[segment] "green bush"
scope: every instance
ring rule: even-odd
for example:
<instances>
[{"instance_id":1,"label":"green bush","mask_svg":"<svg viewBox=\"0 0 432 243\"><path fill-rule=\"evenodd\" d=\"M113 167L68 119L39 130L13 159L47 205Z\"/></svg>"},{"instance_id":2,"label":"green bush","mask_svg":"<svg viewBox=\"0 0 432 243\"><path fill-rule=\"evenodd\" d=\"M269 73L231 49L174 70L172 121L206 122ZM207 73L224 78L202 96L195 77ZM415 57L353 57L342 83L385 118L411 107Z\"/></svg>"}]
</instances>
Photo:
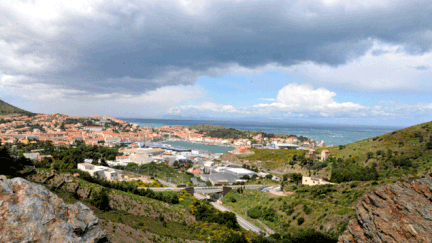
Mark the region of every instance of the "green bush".
<instances>
[{"instance_id":1,"label":"green bush","mask_svg":"<svg viewBox=\"0 0 432 243\"><path fill-rule=\"evenodd\" d=\"M358 186L359 184L359 182L355 181L357 182L352 182L350 185L351 188L354 188Z\"/></svg>"},{"instance_id":2,"label":"green bush","mask_svg":"<svg viewBox=\"0 0 432 243\"><path fill-rule=\"evenodd\" d=\"M297 231L296 231L292 234L288 234L283 237L284 239L283 243L307 243L311 242L328 243L336 243L337 241L337 237L335 236L330 235L329 233L323 232L318 231L312 228L308 228L310 229L301 229Z\"/></svg>"},{"instance_id":3,"label":"green bush","mask_svg":"<svg viewBox=\"0 0 432 243\"><path fill-rule=\"evenodd\" d=\"M307 206L309 205L304 204L303 206L303 210L306 214L310 214L312 211L313 210L309 207Z\"/></svg>"},{"instance_id":4,"label":"green bush","mask_svg":"<svg viewBox=\"0 0 432 243\"><path fill-rule=\"evenodd\" d=\"M252 208L247 211L247 215L252 218L256 219L261 217L262 215L262 210L257 206L256 206Z\"/></svg>"},{"instance_id":5,"label":"green bush","mask_svg":"<svg viewBox=\"0 0 432 243\"><path fill-rule=\"evenodd\" d=\"M109 204L110 200L108 196L110 192L111 191L107 188L103 187L100 191L93 195L93 199L91 200L91 204L96 207L103 211L107 211L111 210L111 208Z\"/></svg>"},{"instance_id":6,"label":"green bush","mask_svg":"<svg viewBox=\"0 0 432 243\"><path fill-rule=\"evenodd\" d=\"M267 208L263 210L263 213L262 218L268 221L272 222L276 221L276 210L272 208Z\"/></svg>"},{"instance_id":7,"label":"green bush","mask_svg":"<svg viewBox=\"0 0 432 243\"><path fill-rule=\"evenodd\" d=\"M298 217L300 218L297 218L297 221L298 225L302 225L305 221L306 220L302 217Z\"/></svg>"}]
</instances>

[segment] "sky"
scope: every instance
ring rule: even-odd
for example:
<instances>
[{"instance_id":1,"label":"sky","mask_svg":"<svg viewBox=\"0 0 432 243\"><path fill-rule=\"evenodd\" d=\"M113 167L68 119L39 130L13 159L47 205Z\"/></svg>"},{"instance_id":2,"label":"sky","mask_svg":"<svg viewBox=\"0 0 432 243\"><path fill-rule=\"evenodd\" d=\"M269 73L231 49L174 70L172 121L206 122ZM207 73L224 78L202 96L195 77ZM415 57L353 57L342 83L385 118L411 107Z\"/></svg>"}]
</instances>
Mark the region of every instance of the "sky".
<instances>
[{"instance_id":1,"label":"sky","mask_svg":"<svg viewBox=\"0 0 432 243\"><path fill-rule=\"evenodd\" d=\"M59 113L78 116L103 115L125 118L178 118L275 121L394 126L408 126L432 120L432 48L432 1L326 0L294 1L252 0L214 1L210 0L192 1L185 0L111 1L96 0L88 1L42 1L0 1L0 99L24 109L40 113Z\"/></svg>"}]
</instances>

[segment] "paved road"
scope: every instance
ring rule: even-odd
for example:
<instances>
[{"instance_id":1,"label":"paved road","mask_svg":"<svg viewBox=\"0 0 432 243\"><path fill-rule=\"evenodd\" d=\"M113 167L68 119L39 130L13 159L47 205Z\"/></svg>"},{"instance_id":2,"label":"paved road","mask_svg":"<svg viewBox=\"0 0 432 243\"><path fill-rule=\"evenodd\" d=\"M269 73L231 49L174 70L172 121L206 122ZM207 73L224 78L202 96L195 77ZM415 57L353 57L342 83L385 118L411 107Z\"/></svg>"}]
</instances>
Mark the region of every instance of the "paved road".
<instances>
[{"instance_id":1,"label":"paved road","mask_svg":"<svg viewBox=\"0 0 432 243\"><path fill-rule=\"evenodd\" d=\"M223 188L224 187L219 186L217 187L194 187L194 191L198 193L210 193L221 192ZM149 189L156 191L170 191L168 190L179 191L184 189L186 188L182 187L177 188L176 185L172 184L170 185L166 185L169 187L150 187ZM242 187L246 188L247 189L254 189L256 190L269 187L273 185L248 185L246 186L229 186L233 189L236 189ZM143 189L148 188L146 187L142 187Z\"/></svg>"},{"instance_id":2,"label":"paved road","mask_svg":"<svg viewBox=\"0 0 432 243\"><path fill-rule=\"evenodd\" d=\"M264 230L256 226L237 214L235 213L237 220L240 226L247 230L251 231L257 234L264 233L268 235ZM226 211L231 212L230 210L223 206L214 202L210 202L214 207L223 212ZM203 195L196 193L193 195L198 199L205 199L205 197Z\"/></svg>"}]
</instances>

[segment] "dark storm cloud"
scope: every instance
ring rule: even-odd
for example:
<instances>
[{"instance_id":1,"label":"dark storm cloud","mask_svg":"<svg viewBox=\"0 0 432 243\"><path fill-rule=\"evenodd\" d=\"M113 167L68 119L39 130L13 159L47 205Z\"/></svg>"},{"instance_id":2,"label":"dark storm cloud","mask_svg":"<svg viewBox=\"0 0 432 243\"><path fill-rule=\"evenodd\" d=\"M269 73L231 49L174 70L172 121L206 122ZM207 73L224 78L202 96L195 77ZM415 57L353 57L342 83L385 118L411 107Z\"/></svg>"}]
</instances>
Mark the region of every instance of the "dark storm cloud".
<instances>
[{"instance_id":1,"label":"dark storm cloud","mask_svg":"<svg viewBox=\"0 0 432 243\"><path fill-rule=\"evenodd\" d=\"M90 3L91 11L82 6L69 10L67 6L57 8L58 17L47 20L38 16L35 24L30 16L20 13L20 5L9 5L4 8L1 27L4 33L0 35L0 47L7 47L10 51L4 54L17 61L17 65L12 65L7 58L0 59L0 70L3 74L16 75L29 75L43 83L59 85L68 88L98 93L115 92L144 92L168 85L192 84L201 76L208 75L213 76L222 75L234 65L253 69L269 64L288 66L306 61L335 66L343 64L364 54L372 45L372 40L379 40L385 43L401 45L413 55L429 51L432 43L432 14L431 3L424 1L413 1L387 2L367 1L357 2L343 1L326 4L320 1L267 1L242 1L230 2L212 1L187 4L183 1L158 1L145 3L141 1L108 2L98 5Z\"/></svg>"}]
</instances>

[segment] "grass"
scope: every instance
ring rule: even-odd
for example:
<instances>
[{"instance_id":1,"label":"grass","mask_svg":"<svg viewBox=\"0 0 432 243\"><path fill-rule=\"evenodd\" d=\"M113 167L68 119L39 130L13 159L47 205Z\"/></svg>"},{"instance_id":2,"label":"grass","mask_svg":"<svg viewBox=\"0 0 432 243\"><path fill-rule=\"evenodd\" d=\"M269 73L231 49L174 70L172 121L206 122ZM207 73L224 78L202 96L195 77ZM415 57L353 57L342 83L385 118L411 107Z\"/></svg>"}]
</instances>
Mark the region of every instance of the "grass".
<instances>
[{"instance_id":1,"label":"grass","mask_svg":"<svg viewBox=\"0 0 432 243\"><path fill-rule=\"evenodd\" d=\"M295 193L287 196L278 196L268 193L255 190L251 190L245 189L243 193L233 190L222 199L224 205L227 206L237 213L245 217L256 225L260 227L259 220L277 233L280 225L281 231L286 232L294 231L303 228L314 228L317 230L328 231L335 235L341 234L349 220L355 217L355 206L359 198L367 192L381 185L392 182L391 180L377 182L360 182L353 188L350 183L343 183L335 185L308 186L289 184L284 189ZM249 210L255 207L268 208L272 208L276 210L276 215L273 220L267 220L262 217L254 219L246 215L246 209ZM304 218L304 223L298 225L298 218Z\"/></svg>"},{"instance_id":2,"label":"grass","mask_svg":"<svg viewBox=\"0 0 432 243\"><path fill-rule=\"evenodd\" d=\"M432 122L428 122L379 136L367 139L339 147L329 148L330 154L337 158L347 159L352 158L360 164L368 166L376 165L381 178L396 177L400 177L403 175L416 175L418 176L426 174L432 167L432 149L427 149L426 145L432 135ZM394 166L392 160L401 158L405 158L412 163L412 167L402 167ZM368 153L372 153L372 157L368 159Z\"/></svg>"},{"instance_id":3,"label":"grass","mask_svg":"<svg viewBox=\"0 0 432 243\"><path fill-rule=\"evenodd\" d=\"M337 147L327 148L330 152L330 156L346 160L351 159L360 166L376 166L380 179L391 178L389 177L398 178L408 175L420 176L429 173L432 168L432 149L427 149L427 144L432 138L432 122L428 122L368 139ZM263 169L291 172L299 172L305 175L310 172L296 165L292 169L288 162L296 155L304 154L305 151L277 149L252 149L255 153L251 155L239 155L238 158L244 163L257 166ZM331 165L319 171L311 171L312 175L317 177L326 178L330 177L331 169ZM394 160L401 160L407 161L410 165L406 166L401 166ZM320 153L323 148L317 148L315 153Z\"/></svg>"},{"instance_id":4,"label":"grass","mask_svg":"<svg viewBox=\"0 0 432 243\"><path fill-rule=\"evenodd\" d=\"M82 199L78 200L73 197L71 193L63 191L56 191L55 193L60 197L67 203L74 203L80 201L90 207L95 213L98 218L104 220L108 220L115 223L120 223L131 227L137 230L148 231L164 237L198 240L200 239L199 235L190 230L187 224L185 223L167 221L164 227L162 220L155 219L155 217L142 216L133 214L123 210L112 210L104 212L94 207L90 204L90 200L86 199ZM154 203L152 206L156 206Z\"/></svg>"},{"instance_id":5,"label":"grass","mask_svg":"<svg viewBox=\"0 0 432 243\"><path fill-rule=\"evenodd\" d=\"M250 149L255 153L250 155L239 155L239 159L247 160L251 165L258 166L264 169L268 169L273 170L277 168L284 167L290 167L286 164L292 159L294 155L300 155L305 153L305 151L301 151L294 149Z\"/></svg>"},{"instance_id":6,"label":"grass","mask_svg":"<svg viewBox=\"0 0 432 243\"><path fill-rule=\"evenodd\" d=\"M140 173L138 174L146 175L152 177L156 179L161 179L169 182L170 181L175 184L185 183L189 183L192 176L185 173L177 170L170 166L166 165L162 163L159 164L155 163L151 163L149 164L145 164L138 167L138 171L134 170L130 170L132 171Z\"/></svg>"}]
</instances>

